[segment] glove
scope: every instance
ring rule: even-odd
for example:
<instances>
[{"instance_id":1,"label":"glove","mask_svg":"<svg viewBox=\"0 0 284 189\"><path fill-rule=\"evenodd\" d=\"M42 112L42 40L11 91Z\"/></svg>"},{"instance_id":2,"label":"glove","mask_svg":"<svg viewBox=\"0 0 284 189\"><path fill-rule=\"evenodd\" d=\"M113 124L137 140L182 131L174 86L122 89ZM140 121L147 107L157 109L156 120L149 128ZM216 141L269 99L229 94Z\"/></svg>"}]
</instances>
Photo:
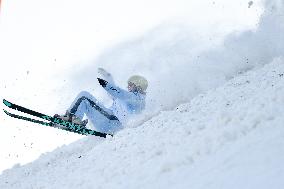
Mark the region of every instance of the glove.
<instances>
[{"instance_id":1,"label":"glove","mask_svg":"<svg viewBox=\"0 0 284 189\"><path fill-rule=\"evenodd\" d=\"M98 77L106 81L111 84L114 84L114 81L112 75L104 69L102 68L98 68L98 72L99 76Z\"/></svg>"},{"instance_id":2,"label":"glove","mask_svg":"<svg viewBox=\"0 0 284 189\"><path fill-rule=\"evenodd\" d=\"M108 82L100 78L97 78L99 83L102 87L106 87L106 86Z\"/></svg>"}]
</instances>

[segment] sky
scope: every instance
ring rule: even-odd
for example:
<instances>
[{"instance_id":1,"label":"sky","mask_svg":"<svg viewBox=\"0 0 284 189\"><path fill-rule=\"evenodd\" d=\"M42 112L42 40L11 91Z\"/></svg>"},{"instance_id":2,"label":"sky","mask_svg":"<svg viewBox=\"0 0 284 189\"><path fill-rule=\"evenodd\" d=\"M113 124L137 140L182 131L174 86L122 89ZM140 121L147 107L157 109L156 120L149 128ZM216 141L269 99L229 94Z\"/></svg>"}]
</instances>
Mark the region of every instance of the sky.
<instances>
[{"instance_id":1,"label":"sky","mask_svg":"<svg viewBox=\"0 0 284 189\"><path fill-rule=\"evenodd\" d=\"M213 1L205 0L200 1L178 0L174 1L156 0L138 0L134 1L126 0L119 1L111 0L104 1L84 0L80 1L70 0L8 0L3 0L1 6L0 29L0 64L2 68L0 72L0 96L20 105L51 115L64 112L80 90L88 90L95 94L97 98L105 103L109 103L108 98L96 82L96 69L102 66L112 73L119 85L124 86L127 79L130 75L138 73L146 76L151 83L149 87L148 109L158 111L171 108L187 100L201 91L225 81L231 75L227 68L224 75L210 74L219 76L210 85L205 73L200 75L202 83L196 88L193 81L189 85L194 86L181 91L183 80L188 73L196 73L200 71L189 63L195 61L199 55L214 54L210 49L222 48L224 41L228 44L235 44L229 41L237 37L224 38L231 33L237 36L245 30L255 30L258 26L258 22L263 10L262 1L253 1L252 4L245 0L237 1L217 0ZM0 137L1 143L0 170L10 167L16 163L26 163L55 148L81 138L76 135L50 128L45 128L9 118L1 112L0 117ZM166 98L159 98L160 92L167 92ZM183 68L191 69L191 72L183 72ZM169 73L173 73L174 78L166 77Z\"/></svg>"}]
</instances>

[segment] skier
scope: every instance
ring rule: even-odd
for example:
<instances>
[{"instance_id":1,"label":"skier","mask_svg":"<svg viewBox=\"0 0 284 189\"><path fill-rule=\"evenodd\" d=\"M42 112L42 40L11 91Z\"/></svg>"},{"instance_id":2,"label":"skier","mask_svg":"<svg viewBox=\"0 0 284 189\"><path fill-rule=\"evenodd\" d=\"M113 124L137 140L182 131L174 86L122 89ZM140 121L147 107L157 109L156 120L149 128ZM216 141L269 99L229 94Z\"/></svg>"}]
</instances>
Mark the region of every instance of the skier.
<instances>
[{"instance_id":1,"label":"skier","mask_svg":"<svg viewBox=\"0 0 284 189\"><path fill-rule=\"evenodd\" d=\"M128 80L128 91L122 89L116 86L110 73L103 69L104 68L99 68L98 71L102 78L97 78L100 84L108 93L111 97L113 101L111 108L107 108L101 103L92 95L89 92L85 91L80 92L73 102L68 110L67 110L65 115L61 116L57 114L54 116L60 118L66 121L70 121L74 123L79 125L86 126L88 120L82 120L84 115L85 114L99 132L108 133L112 134L122 129L124 124L126 124L130 116L134 114L139 114L145 107L146 90L148 86L148 82L144 77L137 75L131 76Z\"/></svg>"}]
</instances>

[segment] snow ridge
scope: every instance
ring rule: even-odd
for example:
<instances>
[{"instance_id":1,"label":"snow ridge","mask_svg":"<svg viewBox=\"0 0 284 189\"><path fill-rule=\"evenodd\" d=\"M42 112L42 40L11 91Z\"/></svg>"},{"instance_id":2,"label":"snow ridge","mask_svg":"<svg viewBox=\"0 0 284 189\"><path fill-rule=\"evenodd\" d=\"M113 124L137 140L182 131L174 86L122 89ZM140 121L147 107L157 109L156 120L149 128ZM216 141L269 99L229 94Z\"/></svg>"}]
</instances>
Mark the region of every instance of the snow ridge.
<instances>
[{"instance_id":1,"label":"snow ridge","mask_svg":"<svg viewBox=\"0 0 284 189\"><path fill-rule=\"evenodd\" d=\"M281 158L284 154L284 130L282 126L284 119L284 69L283 58L277 58L271 63L258 70L253 70L234 78L221 87L198 96L187 103L182 105L171 111L165 111L138 127L125 129L112 138L102 139L91 137L85 138L70 145L59 148L53 152L42 155L39 159L29 164L21 166L17 165L12 169L4 171L0 178L0 188L120 188L219 188L267 188L272 186L279 189L283 184L284 169Z\"/></svg>"}]
</instances>

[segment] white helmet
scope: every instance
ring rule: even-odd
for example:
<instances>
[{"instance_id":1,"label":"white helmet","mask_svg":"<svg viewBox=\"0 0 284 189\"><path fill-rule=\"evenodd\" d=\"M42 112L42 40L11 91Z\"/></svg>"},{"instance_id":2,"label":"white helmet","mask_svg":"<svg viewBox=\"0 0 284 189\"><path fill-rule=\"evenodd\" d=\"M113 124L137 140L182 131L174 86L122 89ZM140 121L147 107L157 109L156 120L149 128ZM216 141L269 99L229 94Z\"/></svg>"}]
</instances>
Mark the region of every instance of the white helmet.
<instances>
[{"instance_id":1,"label":"white helmet","mask_svg":"<svg viewBox=\"0 0 284 189\"><path fill-rule=\"evenodd\" d=\"M146 90L148 86L148 81L142 76L136 75L131 76L128 80L128 83L132 83L136 86L141 88L143 90L141 91L146 91Z\"/></svg>"}]
</instances>

